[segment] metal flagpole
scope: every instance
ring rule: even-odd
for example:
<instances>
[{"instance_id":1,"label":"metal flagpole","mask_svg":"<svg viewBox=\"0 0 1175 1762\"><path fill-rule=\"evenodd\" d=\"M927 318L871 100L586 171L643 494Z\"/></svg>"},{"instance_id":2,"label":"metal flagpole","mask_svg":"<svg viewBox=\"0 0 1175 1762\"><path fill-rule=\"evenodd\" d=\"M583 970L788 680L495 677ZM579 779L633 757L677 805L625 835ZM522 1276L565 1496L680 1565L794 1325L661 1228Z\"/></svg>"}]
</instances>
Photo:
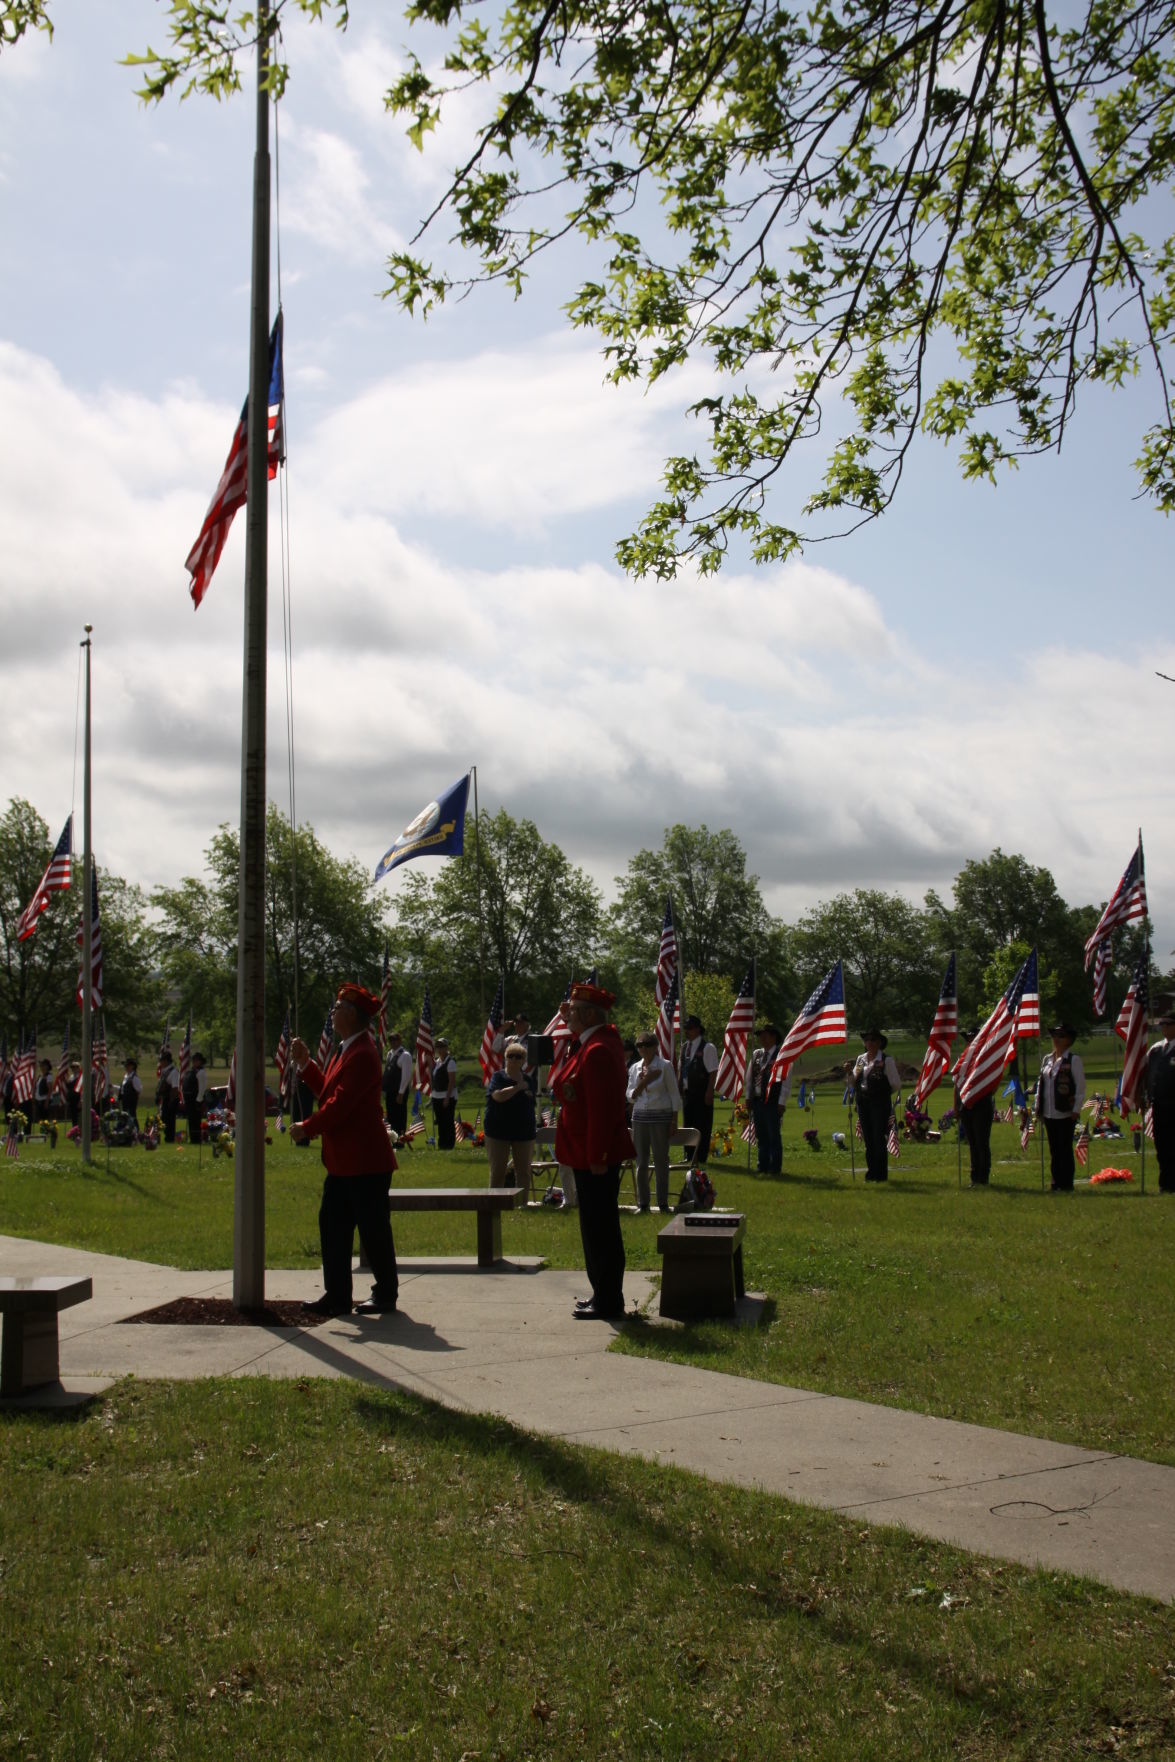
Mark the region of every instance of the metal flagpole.
<instances>
[{"instance_id":1,"label":"metal flagpole","mask_svg":"<svg viewBox=\"0 0 1175 1762\"><path fill-rule=\"evenodd\" d=\"M484 931L482 897L477 766L471 767L474 792L475 827L475 860L478 918L478 962L480 1018L484 1021L486 1014L484 991Z\"/></svg>"},{"instance_id":2,"label":"metal flagpole","mask_svg":"<svg viewBox=\"0 0 1175 1762\"><path fill-rule=\"evenodd\" d=\"M852 1178L855 1184L855 1130L853 1116L853 1097L851 1092L848 1104L848 1130L847 1135L849 1140L851 1156L851 1166Z\"/></svg>"},{"instance_id":3,"label":"metal flagpole","mask_svg":"<svg viewBox=\"0 0 1175 1762\"><path fill-rule=\"evenodd\" d=\"M1140 1169L1140 1196L1145 1194L1146 1158L1146 1111L1144 1107L1142 1114L1141 1154ZM1150 987L1151 950L1149 934L1144 934L1144 970L1146 977L1148 998ZM1138 843L1140 878L1145 886L1145 860L1143 852L1141 826L1138 831ZM1151 1104L1153 1120L1153 1099Z\"/></svg>"},{"instance_id":4,"label":"metal flagpole","mask_svg":"<svg viewBox=\"0 0 1175 1762\"><path fill-rule=\"evenodd\" d=\"M238 1309L263 1307L265 1280L265 1050L265 892L268 443L270 192L268 56L270 25L269 0L261 0L256 12L257 34L256 140L253 173L252 277L247 445L247 486L238 941L236 1146L234 1157L234 1304Z\"/></svg>"},{"instance_id":5,"label":"metal flagpole","mask_svg":"<svg viewBox=\"0 0 1175 1762\"><path fill-rule=\"evenodd\" d=\"M84 1166L92 1163L93 1074L92 1069L92 944L93 928L91 903L93 880L91 756L91 625L86 624L84 641L86 678L83 779L82 1025L82 1056L83 1090L81 1116L81 1159Z\"/></svg>"}]
</instances>

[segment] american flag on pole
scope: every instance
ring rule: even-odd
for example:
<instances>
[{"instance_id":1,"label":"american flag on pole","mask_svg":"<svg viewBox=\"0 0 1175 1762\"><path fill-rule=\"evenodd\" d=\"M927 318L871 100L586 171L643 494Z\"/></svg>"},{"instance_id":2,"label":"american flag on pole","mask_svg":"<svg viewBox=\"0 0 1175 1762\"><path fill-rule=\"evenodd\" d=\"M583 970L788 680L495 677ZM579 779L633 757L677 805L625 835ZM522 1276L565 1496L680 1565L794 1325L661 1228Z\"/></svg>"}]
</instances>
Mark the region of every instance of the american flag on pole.
<instances>
[{"instance_id":1,"label":"american flag on pole","mask_svg":"<svg viewBox=\"0 0 1175 1762\"><path fill-rule=\"evenodd\" d=\"M24 940L32 936L36 929L40 915L47 909L52 893L67 890L71 884L72 846L72 814L67 820L47 867L30 901L19 917L16 928L17 940Z\"/></svg>"},{"instance_id":2,"label":"american flag on pole","mask_svg":"<svg viewBox=\"0 0 1175 1762\"><path fill-rule=\"evenodd\" d=\"M431 1072L434 1055L433 1020L429 990L426 985L416 1036L415 1053L415 1081L422 1098L427 1101L431 1094Z\"/></svg>"},{"instance_id":3,"label":"american flag on pole","mask_svg":"<svg viewBox=\"0 0 1175 1762\"><path fill-rule=\"evenodd\" d=\"M167 1018L160 1045L157 1059L156 1078L161 1077L165 1065L165 1059L170 1057L170 1022Z\"/></svg>"},{"instance_id":4,"label":"american flag on pole","mask_svg":"<svg viewBox=\"0 0 1175 1762\"><path fill-rule=\"evenodd\" d=\"M1077 1162L1084 1167L1087 1162L1090 1140L1089 1128L1084 1122L1074 1144L1074 1152Z\"/></svg>"},{"instance_id":5,"label":"american flag on pole","mask_svg":"<svg viewBox=\"0 0 1175 1762\"><path fill-rule=\"evenodd\" d=\"M99 1105L106 1094L108 1086L108 1054L103 1013L100 1020L98 1033L93 1043L91 1055L93 1079L93 1095L95 1104Z\"/></svg>"},{"instance_id":6,"label":"american flag on pole","mask_svg":"<svg viewBox=\"0 0 1175 1762\"><path fill-rule=\"evenodd\" d=\"M386 1045L388 1007L391 991L391 984L388 945L385 941L383 960L379 1015L379 1039L381 1047Z\"/></svg>"},{"instance_id":7,"label":"american flag on pole","mask_svg":"<svg viewBox=\"0 0 1175 1762\"><path fill-rule=\"evenodd\" d=\"M185 567L191 577L190 592L195 607L199 606L220 558L235 514L247 500L247 446L248 402L246 398L225 465L199 534L185 562ZM273 480L284 457L282 411L284 392L282 359L283 314L279 311L271 332L269 349L268 428L268 478Z\"/></svg>"},{"instance_id":8,"label":"american flag on pole","mask_svg":"<svg viewBox=\"0 0 1175 1762\"><path fill-rule=\"evenodd\" d=\"M679 974L675 971L669 983L669 987L661 1003L655 1027L659 1053L665 1060L670 1061L672 1054L674 1030L680 1026Z\"/></svg>"},{"instance_id":9,"label":"american flag on pole","mask_svg":"<svg viewBox=\"0 0 1175 1762\"><path fill-rule=\"evenodd\" d=\"M226 1111L235 1111L236 1093L236 1049L234 1045L231 1057L224 1104Z\"/></svg>"},{"instance_id":10,"label":"american flag on pole","mask_svg":"<svg viewBox=\"0 0 1175 1762\"><path fill-rule=\"evenodd\" d=\"M733 1100L741 1095L745 1086L748 1038L753 1022L755 1003L755 966L752 960L737 995L725 1032L722 1051L715 1079L715 1092L724 1099Z\"/></svg>"},{"instance_id":11,"label":"american flag on pole","mask_svg":"<svg viewBox=\"0 0 1175 1762\"><path fill-rule=\"evenodd\" d=\"M1039 1033L1039 997L1037 971L1037 951L1033 948L993 1010L967 1047L958 1068L960 1100L965 1107L994 1092L1005 1066L1014 1054L1017 1039Z\"/></svg>"},{"instance_id":12,"label":"american flag on pole","mask_svg":"<svg viewBox=\"0 0 1175 1762\"><path fill-rule=\"evenodd\" d=\"M484 1080L488 1082L489 1078L503 1066L504 1061L501 1054L494 1051L494 1042L501 1030L504 1006L504 979L500 979L490 1010L479 1051L479 1061Z\"/></svg>"},{"instance_id":13,"label":"american flag on pole","mask_svg":"<svg viewBox=\"0 0 1175 1762\"><path fill-rule=\"evenodd\" d=\"M1101 941L1120 925L1147 917L1147 907L1143 846L1140 832L1137 846L1117 887L1085 945L1084 964L1087 971Z\"/></svg>"},{"instance_id":14,"label":"american flag on pole","mask_svg":"<svg viewBox=\"0 0 1175 1762\"><path fill-rule=\"evenodd\" d=\"M1093 1000L1095 1013L1099 1018L1106 1014L1106 987L1107 975L1112 963L1112 938L1104 937L1097 945L1094 969L1094 983Z\"/></svg>"},{"instance_id":15,"label":"american flag on pole","mask_svg":"<svg viewBox=\"0 0 1175 1762\"><path fill-rule=\"evenodd\" d=\"M328 1008L317 1051L317 1062L321 1070L325 1070L333 1049L333 1026L332 1011Z\"/></svg>"},{"instance_id":16,"label":"american flag on pole","mask_svg":"<svg viewBox=\"0 0 1175 1762\"><path fill-rule=\"evenodd\" d=\"M37 1050L37 1032L35 1026L30 1041L22 1047L14 1064L13 1100L19 1108L30 1101L34 1093L36 1078Z\"/></svg>"},{"instance_id":17,"label":"american flag on pole","mask_svg":"<svg viewBox=\"0 0 1175 1762\"><path fill-rule=\"evenodd\" d=\"M769 1086L784 1079L791 1065L810 1045L841 1044L846 1040L847 1030L842 962L838 960L808 999L777 1051L768 1082Z\"/></svg>"},{"instance_id":18,"label":"american flag on pole","mask_svg":"<svg viewBox=\"0 0 1175 1762\"><path fill-rule=\"evenodd\" d=\"M191 1011L190 1011L183 1041L181 1045L178 1067L181 1083L190 1070L191 1066L191 1040L192 1026Z\"/></svg>"},{"instance_id":19,"label":"american flag on pole","mask_svg":"<svg viewBox=\"0 0 1175 1762\"><path fill-rule=\"evenodd\" d=\"M928 1045L913 1097L915 1107L920 1108L938 1085L949 1066L953 1041L958 1029L956 957L953 951L949 959L928 1038Z\"/></svg>"},{"instance_id":20,"label":"american flag on pole","mask_svg":"<svg viewBox=\"0 0 1175 1762\"><path fill-rule=\"evenodd\" d=\"M654 989L654 1003L658 1013L656 1028L659 1054L665 1059L672 1060L674 1023L673 1002L678 995L678 972L679 960L677 939L673 920L671 895L667 895L665 911L659 947Z\"/></svg>"},{"instance_id":21,"label":"american flag on pole","mask_svg":"<svg viewBox=\"0 0 1175 1762\"><path fill-rule=\"evenodd\" d=\"M98 895L97 866L91 864L91 1010L102 1007L103 969ZM83 987L84 971L79 970L76 991L76 1001L82 1006L84 996ZM78 947L84 950L84 922L79 927L75 937Z\"/></svg>"},{"instance_id":22,"label":"american flag on pole","mask_svg":"<svg viewBox=\"0 0 1175 1762\"><path fill-rule=\"evenodd\" d=\"M287 1089L287 1073L290 1069L291 1041L290 1012L287 1008L275 1054L275 1062L277 1070L279 1096L285 1096Z\"/></svg>"},{"instance_id":23,"label":"american flag on pole","mask_svg":"<svg viewBox=\"0 0 1175 1762\"><path fill-rule=\"evenodd\" d=\"M1125 1043L1119 1092L1123 1109L1130 1110L1139 1104L1147 1054L1147 1017L1149 1004L1148 960L1145 954L1136 965L1131 984L1115 1024L1115 1032Z\"/></svg>"},{"instance_id":24,"label":"american flag on pole","mask_svg":"<svg viewBox=\"0 0 1175 1762\"><path fill-rule=\"evenodd\" d=\"M70 1035L70 1026L68 1020L65 1025L63 1040L62 1051L55 1076L54 1087L55 1092L65 1094L68 1088L67 1076L70 1059L69 1047Z\"/></svg>"}]
</instances>

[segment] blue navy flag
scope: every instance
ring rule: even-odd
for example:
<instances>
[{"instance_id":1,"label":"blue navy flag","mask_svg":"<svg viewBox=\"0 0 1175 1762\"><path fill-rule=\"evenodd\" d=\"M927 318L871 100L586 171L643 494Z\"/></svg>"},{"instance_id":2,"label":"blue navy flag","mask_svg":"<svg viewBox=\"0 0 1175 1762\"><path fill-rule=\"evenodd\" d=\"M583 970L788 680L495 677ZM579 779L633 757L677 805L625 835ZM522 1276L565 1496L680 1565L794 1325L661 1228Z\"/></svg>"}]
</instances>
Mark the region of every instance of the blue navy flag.
<instances>
[{"instance_id":1,"label":"blue navy flag","mask_svg":"<svg viewBox=\"0 0 1175 1762\"><path fill-rule=\"evenodd\" d=\"M378 881L404 861L423 856L453 856L462 854L464 846L464 827L470 775L466 774L440 797L430 802L404 829L385 853L375 869L374 880Z\"/></svg>"}]
</instances>

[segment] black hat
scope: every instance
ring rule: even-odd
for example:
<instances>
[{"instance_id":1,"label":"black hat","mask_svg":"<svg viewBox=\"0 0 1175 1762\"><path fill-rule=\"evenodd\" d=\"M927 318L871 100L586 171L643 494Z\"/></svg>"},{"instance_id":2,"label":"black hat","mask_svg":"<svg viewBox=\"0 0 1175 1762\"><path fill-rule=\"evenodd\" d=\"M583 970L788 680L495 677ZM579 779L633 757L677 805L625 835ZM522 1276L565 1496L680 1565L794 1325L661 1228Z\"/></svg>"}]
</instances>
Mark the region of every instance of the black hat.
<instances>
[{"instance_id":1,"label":"black hat","mask_svg":"<svg viewBox=\"0 0 1175 1762\"><path fill-rule=\"evenodd\" d=\"M978 1030L973 1028L962 1031L961 1039L964 1044L970 1043L975 1037Z\"/></svg>"},{"instance_id":2,"label":"black hat","mask_svg":"<svg viewBox=\"0 0 1175 1762\"><path fill-rule=\"evenodd\" d=\"M691 1014L686 1017L685 1024L685 1028L696 1027L700 1032L704 1030L704 1026L699 1017L695 1014Z\"/></svg>"},{"instance_id":3,"label":"black hat","mask_svg":"<svg viewBox=\"0 0 1175 1762\"><path fill-rule=\"evenodd\" d=\"M1078 1038L1077 1032L1073 1025L1064 1020L1060 1020L1052 1025L1049 1030L1050 1036L1067 1038L1074 1041Z\"/></svg>"},{"instance_id":4,"label":"black hat","mask_svg":"<svg viewBox=\"0 0 1175 1762\"><path fill-rule=\"evenodd\" d=\"M1161 1014L1156 1018L1158 1026L1164 1026L1168 1024L1175 1023L1175 1013L1169 1011Z\"/></svg>"},{"instance_id":5,"label":"black hat","mask_svg":"<svg viewBox=\"0 0 1175 1762\"><path fill-rule=\"evenodd\" d=\"M756 1035L770 1035L775 1041L780 1039L780 1031L777 1025L772 1022L765 1022L758 1025L755 1030Z\"/></svg>"},{"instance_id":6,"label":"black hat","mask_svg":"<svg viewBox=\"0 0 1175 1762\"><path fill-rule=\"evenodd\" d=\"M878 1027L874 1026L864 1031L860 1036L863 1041L877 1041L883 1050L888 1044L887 1036Z\"/></svg>"}]
</instances>

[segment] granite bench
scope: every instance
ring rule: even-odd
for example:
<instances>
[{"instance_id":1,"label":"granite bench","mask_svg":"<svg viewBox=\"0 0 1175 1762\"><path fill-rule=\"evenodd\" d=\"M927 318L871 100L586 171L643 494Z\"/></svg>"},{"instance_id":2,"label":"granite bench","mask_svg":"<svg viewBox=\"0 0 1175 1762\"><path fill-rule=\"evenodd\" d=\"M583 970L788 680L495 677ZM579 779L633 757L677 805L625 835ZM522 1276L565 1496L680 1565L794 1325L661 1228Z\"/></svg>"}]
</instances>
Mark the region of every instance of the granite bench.
<instances>
[{"instance_id":1,"label":"granite bench","mask_svg":"<svg viewBox=\"0 0 1175 1762\"><path fill-rule=\"evenodd\" d=\"M15 1396L37 1386L59 1381L59 1336L58 1317L62 1310L92 1298L92 1280L88 1277L41 1276L37 1277L0 1276L0 1314L3 1330L0 1346L0 1396Z\"/></svg>"}]
</instances>

